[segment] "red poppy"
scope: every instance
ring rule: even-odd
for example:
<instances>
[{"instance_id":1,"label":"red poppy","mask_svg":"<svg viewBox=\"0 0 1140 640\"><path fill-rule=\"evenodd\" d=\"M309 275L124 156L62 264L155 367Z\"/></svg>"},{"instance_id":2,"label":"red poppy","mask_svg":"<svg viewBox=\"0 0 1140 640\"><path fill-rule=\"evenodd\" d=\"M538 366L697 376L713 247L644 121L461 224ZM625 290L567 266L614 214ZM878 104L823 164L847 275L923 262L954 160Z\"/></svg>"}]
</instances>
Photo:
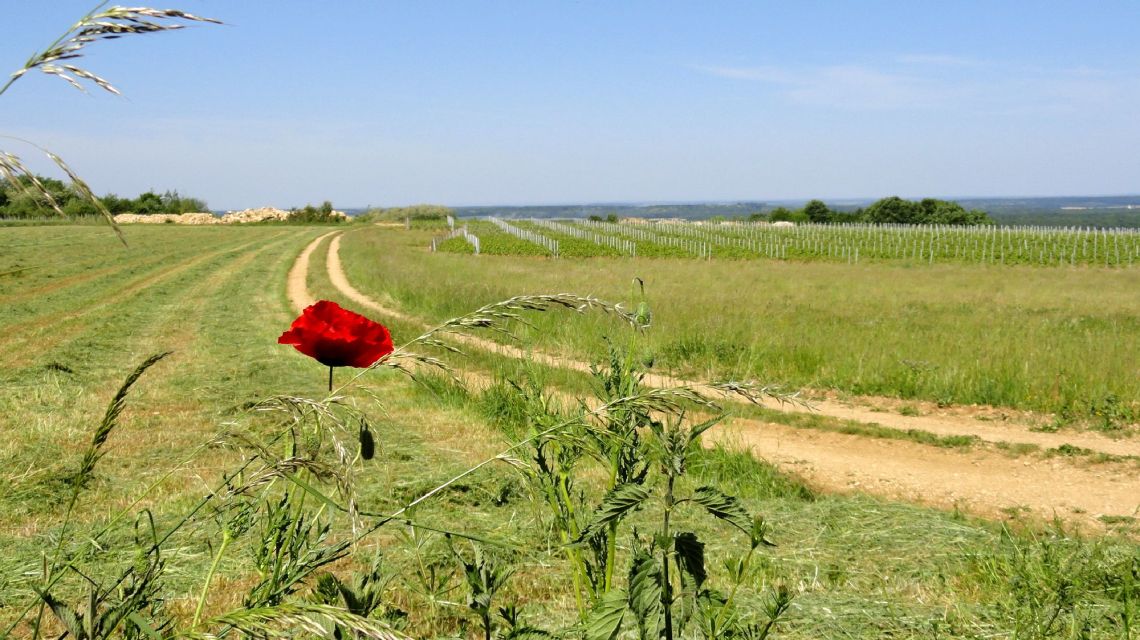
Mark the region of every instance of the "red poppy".
<instances>
[{"instance_id":1,"label":"red poppy","mask_svg":"<svg viewBox=\"0 0 1140 640\"><path fill-rule=\"evenodd\" d=\"M304 309L302 313L278 339L279 344L291 344L299 351L330 367L347 366L362 368L369 367L383 357L393 352L394 348L391 336L387 328L361 315L344 309L334 302L322 300Z\"/></svg>"}]
</instances>

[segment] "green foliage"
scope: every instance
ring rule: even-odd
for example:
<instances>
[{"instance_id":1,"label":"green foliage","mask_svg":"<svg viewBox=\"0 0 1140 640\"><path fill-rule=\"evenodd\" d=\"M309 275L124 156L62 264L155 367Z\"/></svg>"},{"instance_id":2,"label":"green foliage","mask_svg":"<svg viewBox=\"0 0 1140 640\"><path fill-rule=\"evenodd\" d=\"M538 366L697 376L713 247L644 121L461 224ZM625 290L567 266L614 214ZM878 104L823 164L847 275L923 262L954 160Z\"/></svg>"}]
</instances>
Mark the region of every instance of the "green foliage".
<instances>
[{"instance_id":1,"label":"green foliage","mask_svg":"<svg viewBox=\"0 0 1140 640\"><path fill-rule=\"evenodd\" d=\"M578 542L590 539L600 534L612 523L618 522L648 499L649 493L641 486L637 484L624 484L616 487L607 493L592 519L579 535Z\"/></svg>"},{"instance_id":2,"label":"green foliage","mask_svg":"<svg viewBox=\"0 0 1140 640\"><path fill-rule=\"evenodd\" d=\"M64 215L74 218L100 215L99 204L112 214L126 213L149 214L176 214L209 211L205 202L196 198L182 196L176 191L166 191L161 194L150 191L141 194L134 199L124 198L109 194L98 199L99 203L94 202L74 186L57 179L41 176L34 177L45 188L43 192L32 188L32 178L26 176L13 180L0 178L0 218L21 219L40 219L58 216L50 201L57 204Z\"/></svg>"},{"instance_id":3,"label":"green foliage","mask_svg":"<svg viewBox=\"0 0 1140 640\"><path fill-rule=\"evenodd\" d=\"M515 236L502 230L489 222L475 221L464 223L472 234L479 238L481 254L490 255L540 256L549 256L550 252L542 246ZM437 245L437 251L456 253L474 254L474 250L471 244L462 237L455 237L440 241Z\"/></svg>"},{"instance_id":4,"label":"green foliage","mask_svg":"<svg viewBox=\"0 0 1140 640\"><path fill-rule=\"evenodd\" d=\"M290 211L288 221L296 223L316 223L320 224L345 222L345 217L335 212L332 203L326 200L320 205L315 207L311 204L307 204L303 207L299 209L294 209Z\"/></svg>"},{"instance_id":5,"label":"green foliage","mask_svg":"<svg viewBox=\"0 0 1140 640\"><path fill-rule=\"evenodd\" d=\"M992 224L992 221L984 211L976 210L967 211L959 203L929 198L916 202L902 199L896 196L891 196L877 201L866 208L863 213L863 219L870 223L965 225L973 225Z\"/></svg>"},{"instance_id":6,"label":"green foliage","mask_svg":"<svg viewBox=\"0 0 1140 640\"><path fill-rule=\"evenodd\" d=\"M785 221L800 223L807 222L808 220L807 216L802 210L798 211L792 211L785 207L780 206L768 213L767 219L772 222Z\"/></svg>"},{"instance_id":7,"label":"green foliage","mask_svg":"<svg viewBox=\"0 0 1140 640\"><path fill-rule=\"evenodd\" d=\"M513 571L503 565L502 561L477 544L472 544L472 551L470 559L452 547L452 551L459 563L468 588L467 605L478 616L483 629L485 640L491 640L495 628L494 617L494 600L496 595L504 586ZM514 620L510 617L504 616L510 621Z\"/></svg>"},{"instance_id":8,"label":"green foliage","mask_svg":"<svg viewBox=\"0 0 1140 640\"><path fill-rule=\"evenodd\" d=\"M354 221L364 223L389 222L403 222L407 219L414 221L444 221L449 216L455 217L454 209L441 205L422 204L404 207L382 208L371 208L354 217Z\"/></svg>"},{"instance_id":9,"label":"green foliage","mask_svg":"<svg viewBox=\"0 0 1140 640\"><path fill-rule=\"evenodd\" d=\"M813 199L808 202L803 209L803 213L810 222L817 223L823 223L831 221L832 212L825 203L817 199Z\"/></svg>"},{"instance_id":10,"label":"green foliage","mask_svg":"<svg viewBox=\"0 0 1140 640\"><path fill-rule=\"evenodd\" d=\"M1107 622L1119 629L1121 638L1129 638L1140 624L1140 550L1134 547L1131 553L1099 541L1084 541L1056 524L1049 530L1020 538L1003 528L1003 543L995 552L983 554L974 559L975 570L983 581L1000 588L1005 595L998 604L1009 623L1014 638L1092 638L1091 631Z\"/></svg>"},{"instance_id":11,"label":"green foliage","mask_svg":"<svg viewBox=\"0 0 1140 640\"><path fill-rule=\"evenodd\" d=\"M527 472L537 493L545 496L553 526L565 544L564 553L573 577L575 597L587 638L610 639L632 626L640 639L681 638L689 626L713 629L712 638L744 630L733 610L733 599L745 575L745 567L736 573L730 597L722 600L707 588L706 546L696 532L674 530L675 510L689 502L704 508L711 516L738 527L753 543L739 563L747 568L757 548L766 542L763 520L752 517L737 499L709 486L681 493L689 465L701 455L700 435L720 421L720 416L695 424L686 420L684 410L665 392L660 401L649 400L652 394L641 385L645 372L612 345L607 366L596 366L593 371L598 399L604 402L600 424L592 425L581 418L564 422L565 429L550 429L548 425L557 420L538 390L525 391L536 427L530 438L535 451L534 466ZM589 472L589 460L595 461L609 484L599 502L591 506L584 494L573 491ZM619 545L630 548L624 589L615 580ZM644 538L636 529L627 534L627 523L642 509L646 513L637 520L647 521L652 534ZM665 413L660 420L652 412Z\"/></svg>"}]
</instances>

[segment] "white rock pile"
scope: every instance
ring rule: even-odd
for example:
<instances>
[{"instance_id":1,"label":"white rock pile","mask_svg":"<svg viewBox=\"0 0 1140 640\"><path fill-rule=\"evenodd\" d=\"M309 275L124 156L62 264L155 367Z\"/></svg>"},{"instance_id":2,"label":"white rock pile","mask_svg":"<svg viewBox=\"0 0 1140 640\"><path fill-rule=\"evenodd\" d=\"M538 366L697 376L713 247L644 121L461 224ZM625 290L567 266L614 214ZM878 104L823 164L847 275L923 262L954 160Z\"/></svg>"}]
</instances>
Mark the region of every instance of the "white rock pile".
<instances>
[{"instance_id":1,"label":"white rock pile","mask_svg":"<svg viewBox=\"0 0 1140 640\"><path fill-rule=\"evenodd\" d=\"M198 225L209 224L216 224L220 222L220 218L210 213L160 214L141 214L125 213L114 216L115 222L121 224L141 223L154 224L161 224L165 223Z\"/></svg>"},{"instance_id":2,"label":"white rock pile","mask_svg":"<svg viewBox=\"0 0 1140 640\"><path fill-rule=\"evenodd\" d=\"M163 224L167 223L196 225L213 224L236 224L260 222L270 220L283 221L288 219L291 212L272 207L262 207L237 211L230 211L220 217L209 213L159 214L139 214L125 213L114 216L115 222L121 224L141 223L148 224ZM333 211L332 216L343 219L349 217L343 211Z\"/></svg>"},{"instance_id":3,"label":"white rock pile","mask_svg":"<svg viewBox=\"0 0 1140 640\"><path fill-rule=\"evenodd\" d=\"M282 221L288 219L290 212L272 207L264 207L260 208L248 209L240 211L229 211L219 219L220 223L225 224L260 222L268 220L277 220Z\"/></svg>"}]
</instances>

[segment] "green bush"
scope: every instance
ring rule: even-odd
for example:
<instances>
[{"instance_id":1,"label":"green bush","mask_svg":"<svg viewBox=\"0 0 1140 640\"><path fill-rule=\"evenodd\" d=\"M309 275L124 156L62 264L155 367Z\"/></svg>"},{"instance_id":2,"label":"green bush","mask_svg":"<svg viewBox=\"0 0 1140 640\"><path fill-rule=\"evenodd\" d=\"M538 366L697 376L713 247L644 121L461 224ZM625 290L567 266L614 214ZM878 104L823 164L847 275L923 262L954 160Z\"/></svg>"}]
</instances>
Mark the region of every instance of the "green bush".
<instances>
[{"instance_id":1,"label":"green bush","mask_svg":"<svg viewBox=\"0 0 1140 640\"><path fill-rule=\"evenodd\" d=\"M291 209L288 221L296 223L338 223L344 221L344 217L335 213L331 202L326 200L317 208L308 203L302 209Z\"/></svg>"}]
</instances>

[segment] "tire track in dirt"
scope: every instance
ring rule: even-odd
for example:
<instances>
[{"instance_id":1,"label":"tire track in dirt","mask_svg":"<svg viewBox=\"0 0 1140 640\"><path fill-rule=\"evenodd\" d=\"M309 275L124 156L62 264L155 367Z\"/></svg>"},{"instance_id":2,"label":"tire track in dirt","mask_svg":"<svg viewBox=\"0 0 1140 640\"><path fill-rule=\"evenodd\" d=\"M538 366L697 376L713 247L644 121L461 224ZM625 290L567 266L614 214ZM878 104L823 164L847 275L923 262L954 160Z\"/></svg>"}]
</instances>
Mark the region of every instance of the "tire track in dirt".
<instances>
[{"instance_id":1,"label":"tire track in dirt","mask_svg":"<svg viewBox=\"0 0 1140 640\"><path fill-rule=\"evenodd\" d=\"M732 448L749 450L757 457L804 478L811 485L827 491L868 493L946 509L954 509L996 519L1024 511L1044 522L1056 517L1095 530L1103 530L1102 517L1140 517L1140 475L1133 466L1114 464L1074 466L1060 459L1010 458L988 450L961 451L932 447L909 441L890 440L794 428L783 425L743 420L734 420L711 431L714 440Z\"/></svg>"},{"instance_id":2,"label":"tire track in dirt","mask_svg":"<svg viewBox=\"0 0 1140 640\"><path fill-rule=\"evenodd\" d=\"M1103 527L1098 517L1135 517L1140 514L1140 474L1133 465L1111 464L1077 466L1062 458L1046 459L1035 457L1011 458L991 450L951 450L905 441L796 428L764 421L737 418L711 431L706 440L745 449L783 469L804 477L809 483L825 491L845 492L858 491L991 517L1026 511L1041 519L1060 518L1094 528ZM1130 445L1103 438L1082 438L991 427L966 421L920 416L896 416L906 428L921 429L948 435L975 435L981 439L996 438L1054 446L1076 440L1098 445L1098 450L1113 449L1130 452L1136 449L1116 449L1115 444ZM339 292L360 306L405 321L425 323L405 313L384 306L350 286L339 258L340 235L329 242L327 265L330 281ZM516 358L526 357L546 365L588 371L587 364L467 336L460 336L461 343ZM828 402L816 404L813 413L884 426L884 415ZM645 379L652 386L700 386L662 375ZM773 402L773 408L790 410Z\"/></svg>"},{"instance_id":3,"label":"tire track in dirt","mask_svg":"<svg viewBox=\"0 0 1140 640\"><path fill-rule=\"evenodd\" d=\"M322 235L311 241L298 256L287 276L286 294L293 308L299 312L316 301L308 290L306 282L311 256L324 239L342 232L334 231Z\"/></svg>"}]
</instances>

